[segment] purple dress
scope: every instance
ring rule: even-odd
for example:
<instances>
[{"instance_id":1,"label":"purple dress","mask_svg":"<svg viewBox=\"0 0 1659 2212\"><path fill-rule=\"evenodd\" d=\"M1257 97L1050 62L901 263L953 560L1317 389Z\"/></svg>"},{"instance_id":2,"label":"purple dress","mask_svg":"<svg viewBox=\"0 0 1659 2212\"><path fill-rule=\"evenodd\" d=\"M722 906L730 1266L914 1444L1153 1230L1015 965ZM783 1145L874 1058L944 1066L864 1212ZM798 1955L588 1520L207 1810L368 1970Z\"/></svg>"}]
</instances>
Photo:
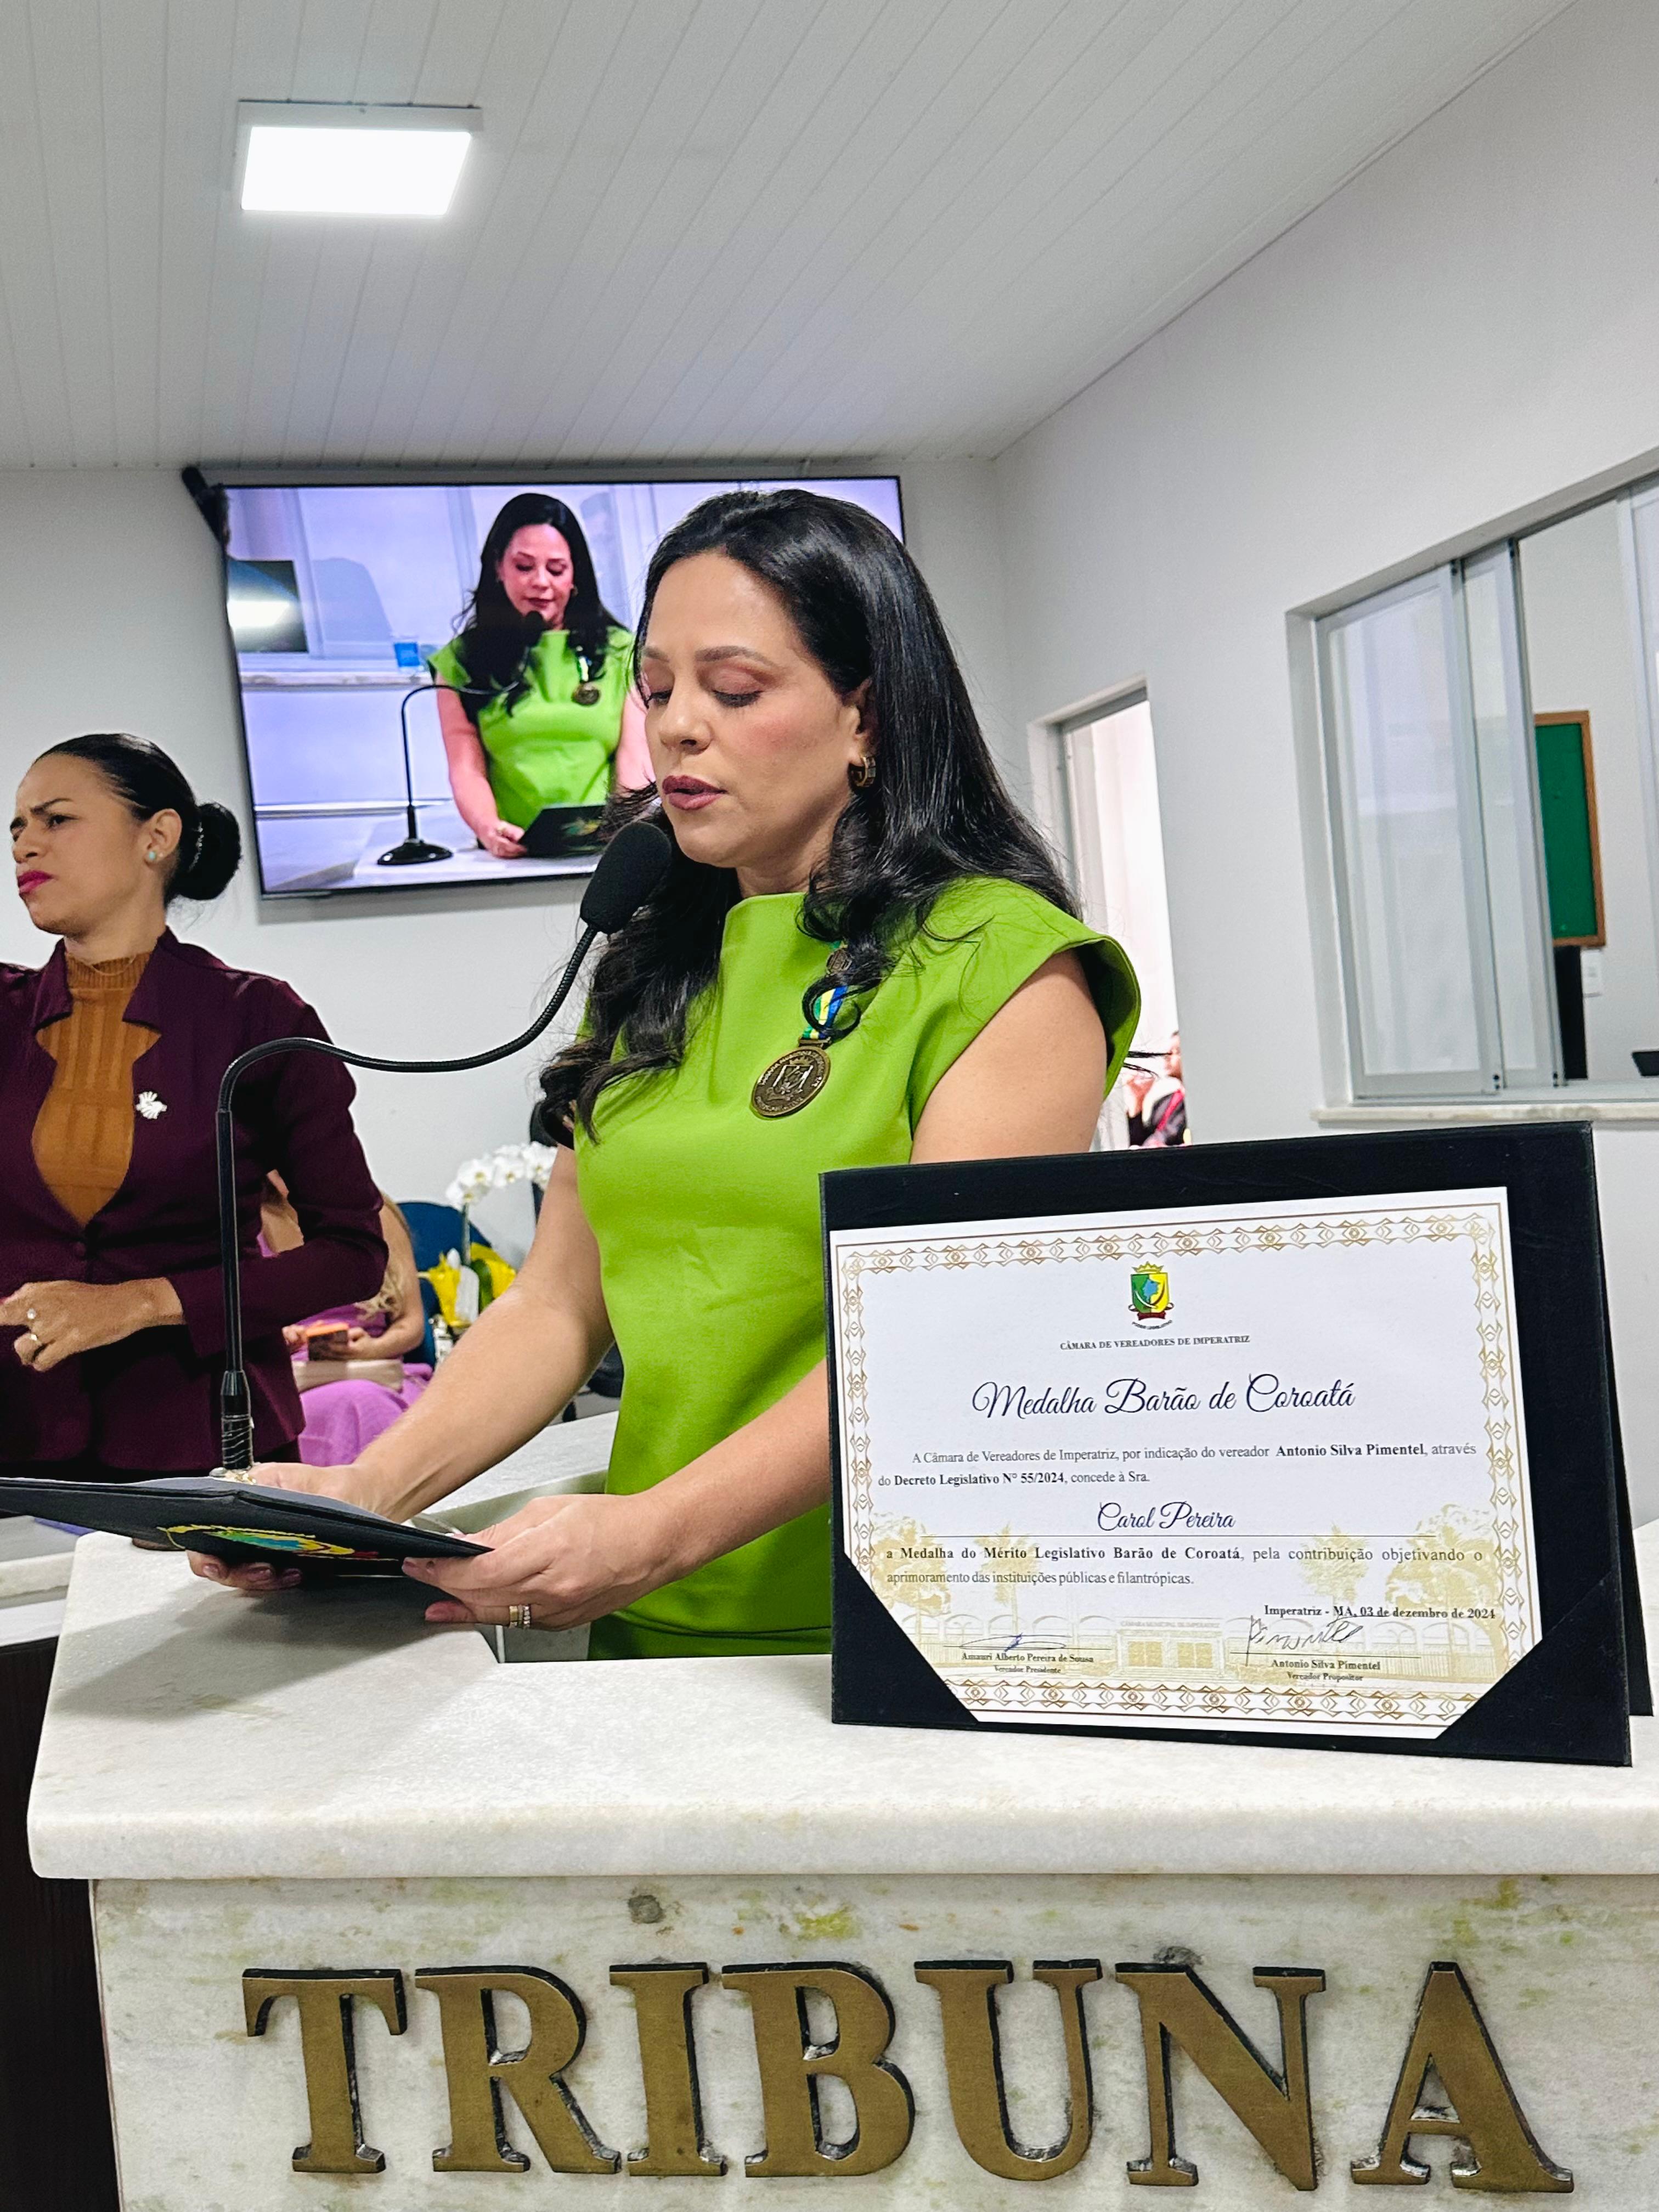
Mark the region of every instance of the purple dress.
<instances>
[{"instance_id":1,"label":"purple dress","mask_svg":"<svg viewBox=\"0 0 1659 2212\"><path fill-rule=\"evenodd\" d=\"M403 1361L404 1382L396 1390L369 1379L354 1378L316 1386L299 1395L304 1423L298 1441L301 1461L310 1466L328 1467L351 1464L371 1443L415 1403L431 1379L432 1367L422 1362ZM357 1305L341 1305L309 1316L303 1327L332 1324L361 1328L372 1336L383 1334L388 1322L384 1312L364 1316ZM269 1255L271 1249L262 1231L258 1240L261 1255Z\"/></svg>"},{"instance_id":2,"label":"purple dress","mask_svg":"<svg viewBox=\"0 0 1659 2212\"><path fill-rule=\"evenodd\" d=\"M349 1464L415 1403L431 1379L432 1368L423 1363L404 1361L403 1385L395 1390L374 1381L355 1378L319 1385L301 1394L304 1424L298 1442L302 1462L325 1468ZM383 1333L387 1317L380 1313L365 1318L355 1305L330 1309L310 1317L310 1325L335 1322L363 1328L372 1335Z\"/></svg>"}]
</instances>

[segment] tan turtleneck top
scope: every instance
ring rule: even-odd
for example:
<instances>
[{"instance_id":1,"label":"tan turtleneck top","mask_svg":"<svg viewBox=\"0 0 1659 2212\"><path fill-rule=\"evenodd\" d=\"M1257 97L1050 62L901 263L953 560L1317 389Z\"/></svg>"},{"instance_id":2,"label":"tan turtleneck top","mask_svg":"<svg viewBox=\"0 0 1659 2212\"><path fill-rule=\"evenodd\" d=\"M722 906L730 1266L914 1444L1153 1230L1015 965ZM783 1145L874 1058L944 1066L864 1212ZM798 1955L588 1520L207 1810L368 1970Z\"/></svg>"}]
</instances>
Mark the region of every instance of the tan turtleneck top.
<instances>
[{"instance_id":1,"label":"tan turtleneck top","mask_svg":"<svg viewBox=\"0 0 1659 2212\"><path fill-rule=\"evenodd\" d=\"M148 963L149 953L112 962L88 963L67 957L67 976L73 1003L70 1016L40 1030L40 1042L57 1063L52 1085L32 1133L33 1158L47 1188L72 1216L83 1224L113 1197L125 1178L131 1158L134 1121L133 1064L158 1038L157 1029L125 1022L125 1009Z\"/></svg>"}]
</instances>

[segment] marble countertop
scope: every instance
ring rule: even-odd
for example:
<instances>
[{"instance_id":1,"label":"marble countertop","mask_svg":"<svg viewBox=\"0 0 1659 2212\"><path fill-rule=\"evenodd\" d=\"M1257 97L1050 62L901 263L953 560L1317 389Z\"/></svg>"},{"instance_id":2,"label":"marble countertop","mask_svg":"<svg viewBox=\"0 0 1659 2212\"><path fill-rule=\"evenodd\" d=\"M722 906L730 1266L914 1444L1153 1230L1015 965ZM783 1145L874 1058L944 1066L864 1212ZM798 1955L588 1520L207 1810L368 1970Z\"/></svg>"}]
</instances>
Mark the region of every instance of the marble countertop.
<instances>
[{"instance_id":1,"label":"marble countertop","mask_svg":"<svg viewBox=\"0 0 1659 2212\"><path fill-rule=\"evenodd\" d=\"M0 1606L21 1599L58 1595L69 1587L76 1540L76 1535L26 1516L9 1516L0 1520Z\"/></svg>"},{"instance_id":2,"label":"marble countertop","mask_svg":"<svg viewBox=\"0 0 1659 2212\"><path fill-rule=\"evenodd\" d=\"M76 1537L26 1516L0 1518L0 1648L55 1638L60 1634L64 1610L64 1596L71 1576Z\"/></svg>"},{"instance_id":3,"label":"marble countertop","mask_svg":"<svg viewBox=\"0 0 1659 2212\"><path fill-rule=\"evenodd\" d=\"M79 1545L29 1817L34 1865L47 1877L150 1879L965 1873L1659 1874L1659 1720L1636 1720L1631 1769L1567 1767L1114 1739L853 1729L830 1723L828 1660L785 1657L611 1665L500 1666L476 1631L427 1629L415 1586L250 1601L191 1577L183 1561L96 1536ZM574 1423L489 1480L503 1492L548 1474L580 1471L609 1445L610 1422ZM1638 1538L1648 1586L1659 1588L1659 1523Z\"/></svg>"}]
</instances>

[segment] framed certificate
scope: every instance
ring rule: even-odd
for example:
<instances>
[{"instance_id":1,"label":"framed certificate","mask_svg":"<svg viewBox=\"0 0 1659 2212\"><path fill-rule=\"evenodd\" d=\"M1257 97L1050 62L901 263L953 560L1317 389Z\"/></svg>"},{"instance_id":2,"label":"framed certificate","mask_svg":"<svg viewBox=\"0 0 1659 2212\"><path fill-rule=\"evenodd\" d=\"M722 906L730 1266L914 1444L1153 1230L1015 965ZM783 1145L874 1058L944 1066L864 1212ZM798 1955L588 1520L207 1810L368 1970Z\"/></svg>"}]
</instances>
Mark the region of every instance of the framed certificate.
<instances>
[{"instance_id":1,"label":"framed certificate","mask_svg":"<svg viewBox=\"0 0 1659 2212\"><path fill-rule=\"evenodd\" d=\"M1650 1710L1610 1363L1589 1128L1553 1124L840 1172L823 1183L836 1474L835 1718L850 1723L1119 1732L1458 1755L1627 1764L1629 1711Z\"/></svg>"}]
</instances>

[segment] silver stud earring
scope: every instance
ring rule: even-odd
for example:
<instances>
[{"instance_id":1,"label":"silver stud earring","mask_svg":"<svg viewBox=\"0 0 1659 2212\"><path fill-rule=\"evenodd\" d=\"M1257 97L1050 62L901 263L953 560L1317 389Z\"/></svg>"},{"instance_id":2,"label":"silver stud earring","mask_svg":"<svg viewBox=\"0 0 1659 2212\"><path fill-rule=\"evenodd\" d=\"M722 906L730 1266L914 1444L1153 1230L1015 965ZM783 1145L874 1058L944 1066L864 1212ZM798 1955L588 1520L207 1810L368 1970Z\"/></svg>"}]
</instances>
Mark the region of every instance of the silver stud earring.
<instances>
[{"instance_id":1,"label":"silver stud earring","mask_svg":"<svg viewBox=\"0 0 1659 2212\"><path fill-rule=\"evenodd\" d=\"M156 860L157 856L154 849L147 851L146 858L149 862L153 863Z\"/></svg>"}]
</instances>

